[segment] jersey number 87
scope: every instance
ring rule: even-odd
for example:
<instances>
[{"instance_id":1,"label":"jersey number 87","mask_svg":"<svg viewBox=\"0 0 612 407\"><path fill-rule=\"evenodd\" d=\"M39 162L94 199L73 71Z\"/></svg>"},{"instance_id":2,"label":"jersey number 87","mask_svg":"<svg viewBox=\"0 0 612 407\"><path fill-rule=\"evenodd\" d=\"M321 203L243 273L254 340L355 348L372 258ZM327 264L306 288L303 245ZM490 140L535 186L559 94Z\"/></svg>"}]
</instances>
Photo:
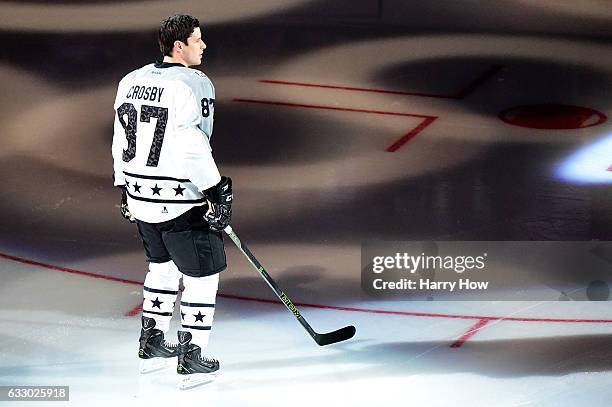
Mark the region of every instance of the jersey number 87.
<instances>
[{"instance_id":1,"label":"jersey number 87","mask_svg":"<svg viewBox=\"0 0 612 407\"><path fill-rule=\"evenodd\" d=\"M168 119L168 109L166 108L146 105L142 105L140 115L140 122L144 122L149 123L152 117L157 119L153 140L149 153L146 166L156 167L158 164ZM125 131L128 144L127 149L123 150L122 158L124 162L130 162L136 155L136 139L138 119L137 118L138 113L133 104L125 102L117 110L118 119ZM124 116L128 117L126 123Z\"/></svg>"},{"instance_id":2,"label":"jersey number 87","mask_svg":"<svg viewBox=\"0 0 612 407\"><path fill-rule=\"evenodd\" d=\"M211 106L214 106L215 99L211 98L210 99L204 98L202 98L201 101L202 115L204 118L208 118L210 114Z\"/></svg>"}]
</instances>

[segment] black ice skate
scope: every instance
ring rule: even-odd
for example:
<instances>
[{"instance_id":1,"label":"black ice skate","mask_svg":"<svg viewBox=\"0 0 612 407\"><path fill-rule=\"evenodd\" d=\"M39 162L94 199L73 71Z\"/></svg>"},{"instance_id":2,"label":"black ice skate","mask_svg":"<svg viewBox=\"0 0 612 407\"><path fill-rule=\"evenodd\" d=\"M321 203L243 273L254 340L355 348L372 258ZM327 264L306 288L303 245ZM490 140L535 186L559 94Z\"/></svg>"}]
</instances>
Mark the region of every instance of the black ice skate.
<instances>
[{"instance_id":1,"label":"black ice skate","mask_svg":"<svg viewBox=\"0 0 612 407\"><path fill-rule=\"evenodd\" d=\"M163 368L171 364L170 358L178 356L178 345L167 342L164 338L164 333L160 330L155 328L155 319L142 316L142 325L139 350L138 354L140 359L140 373L149 373Z\"/></svg>"},{"instance_id":2,"label":"black ice skate","mask_svg":"<svg viewBox=\"0 0 612 407\"><path fill-rule=\"evenodd\" d=\"M213 381L217 374L219 369L219 362L215 359L206 357L201 355L201 348L195 344L191 344L192 334L186 331L178 331L178 337L179 343L177 371L179 375L179 389L185 389Z\"/></svg>"}]
</instances>

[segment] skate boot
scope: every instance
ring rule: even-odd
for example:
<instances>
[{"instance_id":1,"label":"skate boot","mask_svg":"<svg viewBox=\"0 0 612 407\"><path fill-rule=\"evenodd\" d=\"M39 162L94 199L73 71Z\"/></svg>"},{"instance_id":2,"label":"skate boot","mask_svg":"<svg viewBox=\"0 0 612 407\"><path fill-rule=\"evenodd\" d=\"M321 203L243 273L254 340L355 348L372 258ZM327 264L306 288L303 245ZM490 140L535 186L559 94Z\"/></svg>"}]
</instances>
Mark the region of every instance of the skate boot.
<instances>
[{"instance_id":1,"label":"skate boot","mask_svg":"<svg viewBox=\"0 0 612 407\"><path fill-rule=\"evenodd\" d=\"M171 364L171 358L178 356L178 345L167 342L164 338L164 333L160 330L155 328L155 319L142 316L142 327L139 341L140 343L138 354L140 359L140 373L149 373L163 368Z\"/></svg>"},{"instance_id":2,"label":"skate boot","mask_svg":"<svg viewBox=\"0 0 612 407\"><path fill-rule=\"evenodd\" d=\"M201 350L200 346L190 343L192 336L191 332L183 331L178 331L178 338L179 342L178 347L178 357L177 372L179 376L179 389L187 389L202 384L211 382L217 375L219 368L219 362L215 359L206 357L201 355Z\"/></svg>"}]
</instances>

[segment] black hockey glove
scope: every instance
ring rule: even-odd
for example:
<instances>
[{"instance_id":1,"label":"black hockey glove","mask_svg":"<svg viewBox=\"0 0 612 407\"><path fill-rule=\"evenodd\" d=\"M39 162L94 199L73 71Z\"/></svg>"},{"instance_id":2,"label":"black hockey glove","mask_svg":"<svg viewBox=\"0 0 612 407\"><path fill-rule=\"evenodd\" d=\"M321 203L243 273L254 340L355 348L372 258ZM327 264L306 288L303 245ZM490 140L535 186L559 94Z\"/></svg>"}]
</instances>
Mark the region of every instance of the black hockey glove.
<instances>
[{"instance_id":1,"label":"black hockey glove","mask_svg":"<svg viewBox=\"0 0 612 407\"><path fill-rule=\"evenodd\" d=\"M132 223L134 223L135 219L131 213L128 206L127 201L127 191L126 186L119 186L119 187L122 191L122 195L120 207L120 211L122 216L126 219Z\"/></svg>"},{"instance_id":2,"label":"black hockey glove","mask_svg":"<svg viewBox=\"0 0 612 407\"><path fill-rule=\"evenodd\" d=\"M231 223L232 209L233 194L232 189L232 179L223 175L220 182L216 185L204 191L204 195L207 197L209 204L209 208L204 217L212 230L221 231Z\"/></svg>"}]
</instances>

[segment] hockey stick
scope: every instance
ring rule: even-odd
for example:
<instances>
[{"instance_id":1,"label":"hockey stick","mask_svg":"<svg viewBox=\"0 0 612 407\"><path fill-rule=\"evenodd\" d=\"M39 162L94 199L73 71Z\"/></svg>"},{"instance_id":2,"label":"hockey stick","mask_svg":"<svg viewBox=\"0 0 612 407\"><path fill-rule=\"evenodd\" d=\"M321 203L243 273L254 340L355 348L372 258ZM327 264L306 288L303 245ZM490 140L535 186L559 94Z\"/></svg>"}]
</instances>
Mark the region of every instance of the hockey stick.
<instances>
[{"instance_id":1,"label":"hockey stick","mask_svg":"<svg viewBox=\"0 0 612 407\"><path fill-rule=\"evenodd\" d=\"M266 271L244 243L241 241L233 230L231 226L227 226L224 230L242 253L243 253L280 300L284 303L287 308L296 318L318 345L323 346L347 340L353 337L356 331L355 326L349 326L327 333L316 333L288 297L279 287Z\"/></svg>"}]
</instances>

